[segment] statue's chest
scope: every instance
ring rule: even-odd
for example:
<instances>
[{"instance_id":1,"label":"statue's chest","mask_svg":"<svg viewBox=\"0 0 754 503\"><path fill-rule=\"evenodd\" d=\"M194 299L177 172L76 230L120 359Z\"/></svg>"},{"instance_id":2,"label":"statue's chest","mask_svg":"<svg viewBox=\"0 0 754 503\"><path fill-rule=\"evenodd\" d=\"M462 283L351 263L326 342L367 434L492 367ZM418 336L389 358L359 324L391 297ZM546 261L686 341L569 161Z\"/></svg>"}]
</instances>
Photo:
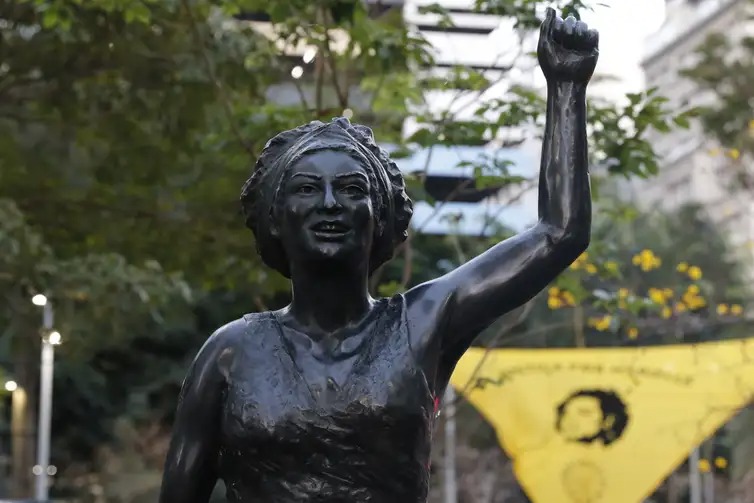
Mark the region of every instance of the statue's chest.
<instances>
[{"instance_id":1,"label":"statue's chest","mask_svg":"<svg viewBox=\"0 0 754 503\"><path fill-rule=\"evenodd\" d=\"M283 442L293 440L302 434L312 435L334 427L349 430L379 418L380 422L400 422L405 417L428 417L433 402L426 378L416 365L407 337L399 331L380 335L388 338L378 341L368 340L351 355L336 361L321 361L309 352L285 344L274 331L257 335L257 343L237 350L228 366L222 425L225 441L251 441L262 442L273 439Z\"/></svg>"}]
</instances>

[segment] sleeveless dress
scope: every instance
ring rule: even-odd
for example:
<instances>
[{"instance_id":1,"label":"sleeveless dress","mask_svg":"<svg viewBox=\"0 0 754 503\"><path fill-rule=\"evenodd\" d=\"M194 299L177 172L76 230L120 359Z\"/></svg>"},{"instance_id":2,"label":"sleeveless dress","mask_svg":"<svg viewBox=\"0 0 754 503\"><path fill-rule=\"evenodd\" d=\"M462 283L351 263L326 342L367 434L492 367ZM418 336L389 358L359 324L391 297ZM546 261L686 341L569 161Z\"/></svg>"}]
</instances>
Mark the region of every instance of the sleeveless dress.
<instances>
[{"instance_id":1,"label":"sleeveless dress","mask_svg":"<svg viewBox=\"0 0 754 503\"><path fill-rule=\"evenodd\" d=\"M388 299L380 299L374 310L374 320L363 332L347 338L341 343L342 359L351 361L338 376L328 376L328 365L316 366L316 349L305 335L283 327L272 312L245 315L243 342L236 350L228 372L221 421L218 473L226 485L228 503L361 503L424 503L428 493L430 447L436 402L426 376L417 363L408 332L405 297L398 295Z\"/></svg>"}]
</instances>

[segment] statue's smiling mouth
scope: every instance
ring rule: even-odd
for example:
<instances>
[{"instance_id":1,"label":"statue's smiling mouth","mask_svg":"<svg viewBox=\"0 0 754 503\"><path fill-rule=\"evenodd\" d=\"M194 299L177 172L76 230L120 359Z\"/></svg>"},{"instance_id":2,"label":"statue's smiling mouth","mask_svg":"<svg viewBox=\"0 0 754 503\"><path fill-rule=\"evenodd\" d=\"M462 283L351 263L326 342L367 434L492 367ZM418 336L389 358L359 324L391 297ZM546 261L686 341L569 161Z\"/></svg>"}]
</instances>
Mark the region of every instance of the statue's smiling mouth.
<instances>
[{"instance_id":1,"label":"statue's smiling mouth","mask_svg":"<svg viewBox=\"0 0 754 503\"><path fill-rule=\"evenodd\" d=\"M319 234L332 236L341 235L346 233L350 231L350 227L343 223L338 221L322 221L318 222L310 227L315 233Z\"/></svg>"}]
</instances>

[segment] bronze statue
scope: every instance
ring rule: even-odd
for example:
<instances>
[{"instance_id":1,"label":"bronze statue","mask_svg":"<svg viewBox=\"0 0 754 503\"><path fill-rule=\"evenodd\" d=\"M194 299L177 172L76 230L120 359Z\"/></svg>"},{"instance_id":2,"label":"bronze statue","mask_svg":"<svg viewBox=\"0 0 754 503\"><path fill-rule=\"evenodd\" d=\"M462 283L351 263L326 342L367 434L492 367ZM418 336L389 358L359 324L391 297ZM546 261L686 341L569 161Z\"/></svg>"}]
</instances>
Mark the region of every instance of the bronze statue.
<instances>
[{"instance_id":1,"label":"bronze statue","mask_svg":"<svg viewBox=\"0 0 754 503\"><path fill-rule=\"evenodd\" d=\"M424 502L427 496L431 437L438 404L456 363L479 333L497 318L533 298L587 248L590 239L591 207L587 157L585 92L598 58L598 33L572 17L562 20L549 8L539 36L538 59L548 82L547 116L539 189L539 222L527 231L502 242L448 274L388 299L372 299L367 289L369 274L392 257L395 247L405 239L412 209L399 169L374 142L371 130L340 117L329 123L315 122L279 134L268 142L241 194L242 207L264 262L291 279L293 301L280 311L249 314L217 330L206 342L190 368L181 392L160 497L160 503L207 503L218 477L225 481L228 501L234 503L271 502Z\"/></svg>"}]
</instances>

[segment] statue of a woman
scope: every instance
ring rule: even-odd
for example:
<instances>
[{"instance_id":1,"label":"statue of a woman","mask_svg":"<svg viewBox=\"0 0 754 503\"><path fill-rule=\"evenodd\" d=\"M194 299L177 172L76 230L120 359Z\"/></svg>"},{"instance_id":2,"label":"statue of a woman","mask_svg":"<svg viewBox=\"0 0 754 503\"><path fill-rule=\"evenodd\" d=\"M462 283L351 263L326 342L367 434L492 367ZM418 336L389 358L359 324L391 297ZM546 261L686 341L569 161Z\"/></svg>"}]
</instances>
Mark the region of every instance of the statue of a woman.
<instances>
[{"instance_id":1,"label":"statue of a woman","mask_svg":"<svg viewBox=\"0 0 754 503\"><path fill-rule=\"evenodd\" d=\"M399 169L374 142L371 131L341 118L328 123L313 122L270 139L241 195L242 207L264 262L291 279L293 301L280 311L249 314L217 330L200 350L182 386L162 487L160 503L207 503L218 478L224 479L229 503L323 502L424 502L427 496L431 437L437 408L455 365L477 335L495 319L530 300L584 251L590 240L591 207L587 159L585 89L597 63L597 33L571 17L563 21L550 8L541 29L538 57L548 83L547 119L539 189L539 222L529 230L502 242L446 275L388 299L372 299L367 289L369 274L391 257L396 246L405 239L412 210Z\"/></svg>"}]
</instances>

